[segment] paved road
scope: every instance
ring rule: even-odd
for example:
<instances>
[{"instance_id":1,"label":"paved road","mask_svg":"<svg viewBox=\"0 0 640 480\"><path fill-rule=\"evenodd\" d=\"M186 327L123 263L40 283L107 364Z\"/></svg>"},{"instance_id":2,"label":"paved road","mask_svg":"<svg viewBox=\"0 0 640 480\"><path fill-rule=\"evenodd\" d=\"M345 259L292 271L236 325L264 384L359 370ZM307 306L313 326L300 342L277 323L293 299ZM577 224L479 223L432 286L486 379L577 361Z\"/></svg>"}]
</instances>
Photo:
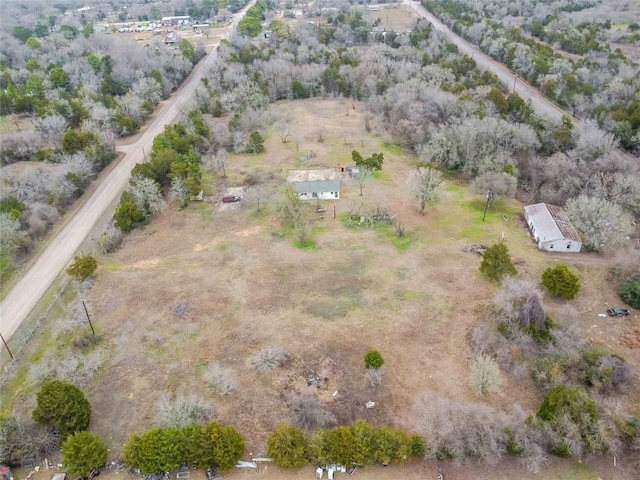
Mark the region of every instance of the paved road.
<instances>
[{"instance_id":1,"label":"paved road","mask_svg":"<svg viewBox=\"0 0 640 480\"><path fill-rule=\"evenodd\" d=\"M125 155L118 164L102 181L91 196L50 243L33 264L24 274L0 304L0 332L6 340L10 338L35 307L55 279L71 260L79 247L108 207L121 193L127 186L131 170L135 164L143 161L143 151L150 152L154 137L162 132L165 125L174 122L182 108L191 96L193 91L216 57L215 47L209 55L199 62L180 88L166 101L158 107L157 116L135 142L120 149ZM235 15L225 34L226 39L232 35L239 21L255 0L252 0L242 11Z\"/></svg>"},{"instance_id":2,"label":"paved road","mask_svg":"<svg viewBox=\"0 0 640 480\"><path fill-rule=\"evenodd\" d=\"M404 0L406 4L410 4L415 11L430 22L435 30L446 35L450 42L456 44L461 52L473 58L479 67L495 74L511 90L515 87L516 93L526 101L531 99L531 104L539 116L555 121L560 120L563 115L571 115L543 96L538 89L525 82L522 78L518 77L503 64L494 60L479 50L476 46L460 37L452 31L432 14L424 8L417 2L409 0ZM578 122L574 119L574 124Z\"/></svg>"}]
</instances>

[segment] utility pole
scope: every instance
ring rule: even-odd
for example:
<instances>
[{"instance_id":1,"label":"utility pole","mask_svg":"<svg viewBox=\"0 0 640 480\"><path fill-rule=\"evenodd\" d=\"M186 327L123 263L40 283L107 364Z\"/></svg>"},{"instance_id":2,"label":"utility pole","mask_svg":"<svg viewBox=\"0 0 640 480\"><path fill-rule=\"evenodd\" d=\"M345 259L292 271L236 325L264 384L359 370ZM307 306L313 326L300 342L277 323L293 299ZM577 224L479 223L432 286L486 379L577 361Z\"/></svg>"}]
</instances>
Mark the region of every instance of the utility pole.
<instances>
[{"instance_id":1,"label":"utility pole","mask_svg":"<svg viewBox=\"0 0 640 480\"><path fill-rule=\"evenodd\" d=\"M82 304L84 308L89 324L92 331L93 336L95 336L95 331L93 326L84 300L82 300Z\"/></svg>"},{"instance_id":2,"label":"utility pole","mask_svg":"<svg viewBox=\"0 0 640 480\"><path fill-rule=\"evenodd\" d=\"M486 199L487 198L485 206L482 220L485 221L487 211L489 206L491 195L491 190L489 190L486 195Z\"/></svg>"},{"instance_id":3,"label":"utility pole","mask_svg":"<svg viewBox=\"0 0 640 480\"><path fill-rule=\"evenodd\" d=\"M1 338L3 343L7 350L13 362L14 360L15 362L15 358L10 349L7 343L2 335L0 333L0 338Z\"/></svg>"},{"instance_id":4,"label":"utility pole","mask_svg":"<svg viewBox=\"0 0 640 480\"><path fill-rule=\"evenodd\" d=\"M514 79L513 90L514 94L516 90L516 85L517 79L519 76L519 74L515 73L514 74Z\"/></svg>"}]
</instances>

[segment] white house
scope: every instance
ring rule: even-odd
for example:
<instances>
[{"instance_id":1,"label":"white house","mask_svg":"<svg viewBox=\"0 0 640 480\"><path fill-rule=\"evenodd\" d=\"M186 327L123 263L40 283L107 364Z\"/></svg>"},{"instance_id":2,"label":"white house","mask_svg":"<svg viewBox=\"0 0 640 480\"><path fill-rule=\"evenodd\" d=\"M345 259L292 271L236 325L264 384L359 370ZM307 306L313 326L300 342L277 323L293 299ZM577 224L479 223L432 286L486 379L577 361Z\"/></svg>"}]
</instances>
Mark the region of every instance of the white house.
<instances>
[{"instance_id":1,"label":"white house","mask_svg":"<svg viewBox=\"0 0 640 480\"><path fill-rule=\"evenodd\" d=\"M575 253L580 252L582 244L580 237L562 208L544 203L540 203L524 207L524 218L528 225L532 235L540 250L549 251L568 252Z\"/></svg>"},{"instance_id":2,"label":"white house","mask_svg":"<svg viewBox=\"0 0 640 480\"><path fill-rule=\"evenodd\" d=\"M340 193L340 180L316 180L314 181L304 181L292 182L293 186L299 194L300 198L304 200L309 199L321 199L325 200L334 199L339 199Z\"/></svg>"}]
</instances>

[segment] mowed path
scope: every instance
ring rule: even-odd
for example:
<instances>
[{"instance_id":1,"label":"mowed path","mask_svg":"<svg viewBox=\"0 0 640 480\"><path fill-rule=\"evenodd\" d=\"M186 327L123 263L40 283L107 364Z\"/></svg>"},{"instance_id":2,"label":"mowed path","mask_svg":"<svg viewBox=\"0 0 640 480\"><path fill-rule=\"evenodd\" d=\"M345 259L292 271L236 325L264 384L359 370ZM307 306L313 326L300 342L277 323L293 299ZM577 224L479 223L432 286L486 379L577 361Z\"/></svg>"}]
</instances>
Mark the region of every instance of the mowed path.
<instances>
[{"instance_id":1,"label":"mowed path","mask_svg":"<svg viewBox=\"0 0 640 480\"><path fill-rule=\"evenodd\" d=\"M119 148L125 155L119 162L104 178L92 194L48 245L2 301L0 305L0 332L6 341L12 336L35 307L57 276L67 265L98 220L109 206L127 186L131 170L135 164L143 161L143 152L150 152L154 137L161 133L166 125L174 122L183 107L191 96L194 89L216 57L216 50L214 49L202 61L198 63L179 89L167 100L160 104L152 122L134 143ZM252 0L234 17L233 22L225 29L227 39L234 31L238 22L256 1Z\"/></svg>"}]
</instances>

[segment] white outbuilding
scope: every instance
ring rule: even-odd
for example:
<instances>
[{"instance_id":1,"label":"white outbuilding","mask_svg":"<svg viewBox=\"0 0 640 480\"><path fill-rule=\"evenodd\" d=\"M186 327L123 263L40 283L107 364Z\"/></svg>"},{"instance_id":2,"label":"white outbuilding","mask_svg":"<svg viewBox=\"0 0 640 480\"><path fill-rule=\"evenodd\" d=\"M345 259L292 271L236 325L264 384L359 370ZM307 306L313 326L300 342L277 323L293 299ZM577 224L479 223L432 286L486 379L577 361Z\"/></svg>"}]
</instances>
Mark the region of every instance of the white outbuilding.
<instances>
[{"instance_id":1,"label":"white outbuilding","mask_svg":"<svg viewBox=\"0 0 640 480\"><path fill-rule=\"evenodd\" d=\"M540 203L524 207L524 218L539 249L545 251L558 252L577 253L581 251L582 243L578 233L571 223L568 217L562 208L556 206L543 203Z\"/></svg>"},{"instance_id":2,"label":"white outbuilding","mask_svg":"<svg viewBox=\"0 0 640 480\"><path fill-rule=\"evenodd\" d=\"M294 187L298 193L300 198L304 200L309 199L315 199L332 200L339 199L340 195L340 180L317 180L315 181L307 181L295 182L293 183Z\"/></svg>"}]
</instances>

